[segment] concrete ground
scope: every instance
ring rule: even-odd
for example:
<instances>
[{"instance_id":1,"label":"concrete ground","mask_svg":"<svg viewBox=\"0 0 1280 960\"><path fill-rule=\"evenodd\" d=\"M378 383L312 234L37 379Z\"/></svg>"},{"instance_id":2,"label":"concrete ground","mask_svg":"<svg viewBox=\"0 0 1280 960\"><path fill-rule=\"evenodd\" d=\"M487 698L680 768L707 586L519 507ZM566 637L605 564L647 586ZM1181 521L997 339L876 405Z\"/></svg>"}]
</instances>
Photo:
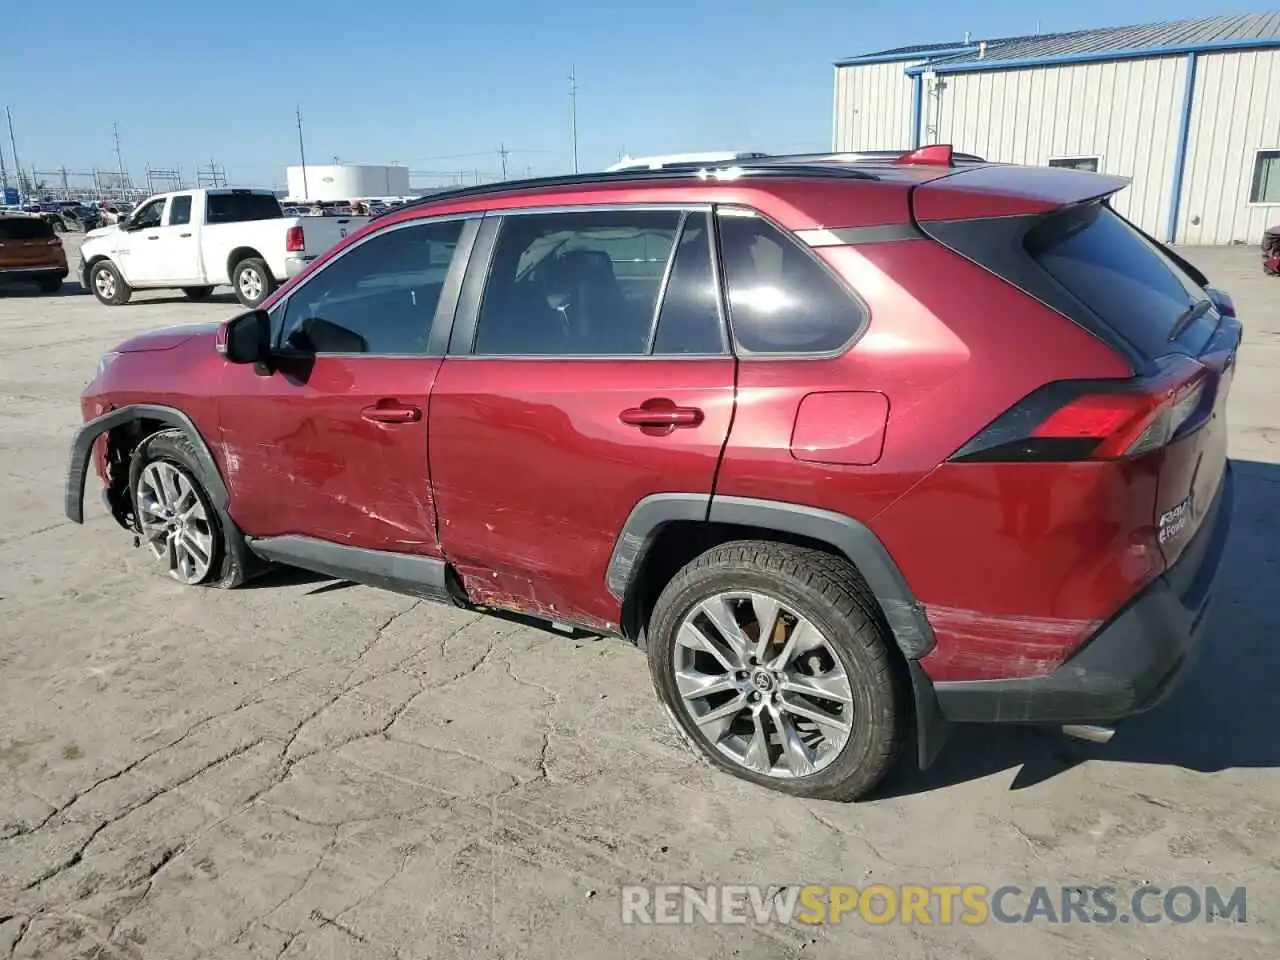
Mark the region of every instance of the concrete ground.
<instances>
[{"instance_id":1,"label":"concrete ground","mask_svg":"<svg viewBox=\"0 0 1280 960\"><path fill-rule=\"evenodd\" d=\"M183 588L154 571L90 494L85 528L62 518L67 443L80 418L76 399L102 352L127 335L158 325L228 316L230 299L196 306L162 294L108 309L72 286L60 297L0 295L0 958L532 957L810 957L1273 958L1280 954L1280 742L1276 693L1280 672L1280 281L1263 279L1253 250L1190 250L1190 256L1236 296L1247 332L1231 402L1231 447L1238 466L1238 509L1218 605L1203 660L1172 701L1128 725L1103 749L1032 731L963 729L931 772L898 771L876 799L852 806L792 800L711 771L685 751L657 707L642 656L618 641L575 640L382 592L286 573L237 592ZM619 888L624 883L1052 885L1176 886L1247 886L1246 922L873 926L857 919L826 927L763 925L623 926Z\"/></svg>"}]
</instances>

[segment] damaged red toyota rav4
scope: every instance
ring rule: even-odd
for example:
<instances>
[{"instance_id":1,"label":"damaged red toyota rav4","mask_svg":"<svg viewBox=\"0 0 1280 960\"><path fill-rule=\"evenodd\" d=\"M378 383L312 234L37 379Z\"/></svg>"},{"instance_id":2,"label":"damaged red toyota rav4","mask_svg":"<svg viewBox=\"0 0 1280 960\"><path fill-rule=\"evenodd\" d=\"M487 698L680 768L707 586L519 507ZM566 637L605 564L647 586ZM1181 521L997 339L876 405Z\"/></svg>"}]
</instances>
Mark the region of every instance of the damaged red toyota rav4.
<instances>
[{"instance_id":1,"label":"damaged red toyota rav4","mask_svg":"<svg viewBox=\"0 0 1280 960\"><path fill-rule=\"evenodd\" d=\"M752 782L804 797L850 799L873 789L904 745L928 765L956 721L1042 724L1105 740L1116 721L1151 707L1169 690L1202 630L1229 523L1232 493L1224 413L1241 331L1230 301L1191 265L1125 220L1110 203L1126 180L1078 171L988 164L935 145L898 158L761 157L727 168L644 170L503 183L442 193L373 220L256 310L215 327L171 327L131 339L106 356L82 399L85 424L74 441L65 508L78 523L91 462L111 513L179 583L233 586L278 563L459 605L508 611L629 638L646 652L657 695L686 739L714 765Z\"/></svg>"}]
</instances>

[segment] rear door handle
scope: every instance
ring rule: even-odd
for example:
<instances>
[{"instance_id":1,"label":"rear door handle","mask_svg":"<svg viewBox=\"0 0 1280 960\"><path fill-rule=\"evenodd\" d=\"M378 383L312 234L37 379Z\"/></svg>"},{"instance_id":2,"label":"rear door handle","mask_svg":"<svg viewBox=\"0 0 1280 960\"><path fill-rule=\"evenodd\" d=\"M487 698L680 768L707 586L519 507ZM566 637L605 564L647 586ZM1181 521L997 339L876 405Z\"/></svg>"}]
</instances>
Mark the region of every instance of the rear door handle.
<instances>
[{"instance_id":1,"label":"rear door handle","mask_svg":"<svg viewBox=\"0 0 1280 960\"><path fill-rule=\"evenodd\" d=\"M188 238L192 236L193 235L189 232L183 232L178 235L182 238Z\"/></svg>"},{"instance_id":2,"label":"rear door handle","mask_svg":"<svg viewBox=\"0 0 1280 960\"><path fill-rule=\"evenodd\" d=\"M704 421L703 411L697 408L676 406L672 401L663 399L648 400L640 406L623 410L618 417L622 423L643 428L657 428L696 427Z\"/></svg>"},{"instance_id":3,"label":"rear door handle","mask_svg":"<svg viewBox=\"0 0 1280 960\"><path fill-rule=\"evenodd\" d=\"M393 424L413 423L419 421L422 416L422 411L417 407L384 402L363 408L361 415L363 419L371 422Z\"/></svg>"},{"instance_id":4,"label":"rear door handle","mask_svg":"<svg viewBox=\"0 0 1280 960\"><path fill-rule=\"evenodd\" d=\"M148 235L145 239L151 240L155 240L159 239L159 235Z\"/></svg>"}]
</instances>

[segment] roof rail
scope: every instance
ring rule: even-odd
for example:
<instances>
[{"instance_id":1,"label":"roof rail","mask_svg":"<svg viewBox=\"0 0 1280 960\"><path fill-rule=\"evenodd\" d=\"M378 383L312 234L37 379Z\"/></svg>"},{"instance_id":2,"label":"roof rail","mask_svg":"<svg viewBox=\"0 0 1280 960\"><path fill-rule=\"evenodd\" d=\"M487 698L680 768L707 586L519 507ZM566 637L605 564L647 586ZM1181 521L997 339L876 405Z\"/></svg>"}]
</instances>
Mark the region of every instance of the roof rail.
<instances>
[{"instance_id":1,"label":"roof rail","mask_svg":"<svg viewBox=\"0 0 1280 960\"><path fill-rule=\"evenodd\" d=\"M727 164L711 165L704 163L674 164L657 169L630 169L611 172L605 171L503 181L488 184L449 188L426 195L374 215L372 220L430 203L494 196L537 189L688 180L694 178L705 180L731 180L743 177L830 178L834 177L863 180L877 180L876 175L870 172L815 162L803 163L787 162L786 158L766 157Z\"/></svg>"}]
</instances>

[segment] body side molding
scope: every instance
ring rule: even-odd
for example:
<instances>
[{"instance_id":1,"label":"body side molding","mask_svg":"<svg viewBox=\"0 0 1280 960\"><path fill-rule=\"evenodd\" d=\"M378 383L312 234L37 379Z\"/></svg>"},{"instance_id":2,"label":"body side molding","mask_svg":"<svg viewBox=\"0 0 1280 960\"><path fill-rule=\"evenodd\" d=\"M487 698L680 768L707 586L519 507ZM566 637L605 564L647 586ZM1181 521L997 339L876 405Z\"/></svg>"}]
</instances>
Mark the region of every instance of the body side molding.
<instances>
[{"instance_id":1,"label":"body side molding","mask_svg":"<svg viewBox=\"0 0 1280 960\"><path fill-rule=\"evenodd\" d=\"M303 536L287 535L267 538L247 538L248 547L261 558L399 593L447 603L454 602L448 588L446 563L438 558L349 546Z\"/></svg>"}]
</instances>

